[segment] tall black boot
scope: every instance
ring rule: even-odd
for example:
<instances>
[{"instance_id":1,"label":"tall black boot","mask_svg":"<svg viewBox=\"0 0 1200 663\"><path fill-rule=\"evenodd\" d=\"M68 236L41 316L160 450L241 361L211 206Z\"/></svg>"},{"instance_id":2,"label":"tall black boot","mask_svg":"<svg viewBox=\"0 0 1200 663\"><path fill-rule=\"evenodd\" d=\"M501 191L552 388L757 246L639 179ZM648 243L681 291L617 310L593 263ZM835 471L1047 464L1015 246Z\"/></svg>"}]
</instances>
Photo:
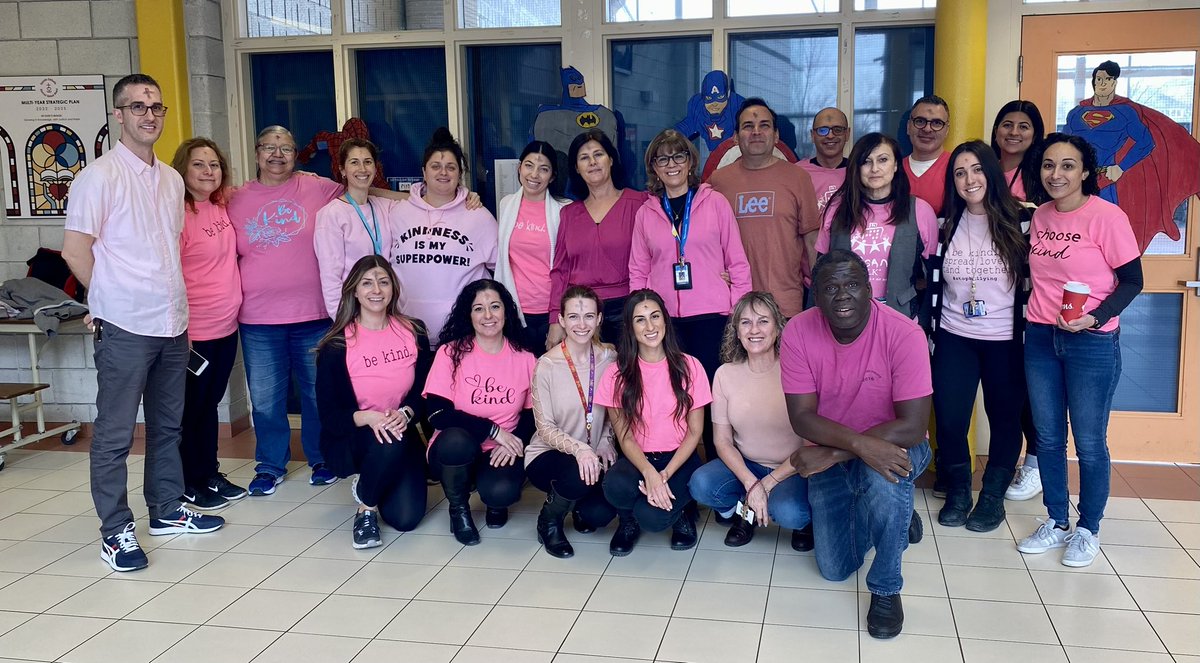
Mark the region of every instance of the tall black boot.
<instances>
[{"instance_id":1,"label":"tall black boot","mask_svg":"<svg viewBox=\"0 0 1200 663\"><path fill-rule=\"evenodd\" d=\"M469 505L471 481L471 465L447 465L442 468L441 479L442 485L449 504L449 512L451 532L462 545L476 545L480 543L479 533L473 520Z\"/></svg>"},{"instance_id":2,"label":"tall black boot","mask_svg":"<svg viewBox=\"0 0 1200 663\"><path fill-rule=\"evenodd\" d=\"M1004 505L1005 493L1014 476L1015 472L1013 468L1000 468L989 462L983 474L981 491L978 502L966 521L966 528L971 531L978 532L987 532L995 529L1005 520L1005 509Z\"/></svg>"},{"instance_id":3,"label":"tall black boot","mask_svg":"<svg viewBox=\"0 0 1200 663\"><path fill-rule=\"evenodd\" d=\"M566 538L564 521L566 516L572 509L574 502L563 497L553 490L547 496L537 520L537 529L538 541L543 544L547 553L554 557L562 559L569 558L574 555L574 549Z\"/></svg>"},{"instance_id":4,"label":"tall black boot","mask_svg":"<svg viewBox=\"0 0 1200 663\"><path fill-rule=\"evenodd\" d=\"M971 510L973 502L971 490L971 466L969 462L957 464L947 464L938 467L938 475L945 474L947 491L944 504L938 515L938 520L941 525L948 527L960 527L964 525Z\"/></svg>"}]
</instances>

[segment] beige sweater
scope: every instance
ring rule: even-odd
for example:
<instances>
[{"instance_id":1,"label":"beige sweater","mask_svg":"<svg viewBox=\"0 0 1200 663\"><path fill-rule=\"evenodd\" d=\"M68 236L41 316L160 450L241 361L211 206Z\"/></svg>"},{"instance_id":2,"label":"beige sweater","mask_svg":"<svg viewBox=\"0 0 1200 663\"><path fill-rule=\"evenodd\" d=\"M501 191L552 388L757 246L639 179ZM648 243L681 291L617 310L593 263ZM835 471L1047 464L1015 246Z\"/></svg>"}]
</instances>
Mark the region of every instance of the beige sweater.
<instances>
[{"instance_id":1,"label":"beige sweater","mask_svg":"<svg viewBox=\"0 0 1200 663\"><path fill-rule=\"evenodd\" d=\"M613 434L606 418L606 408L598 405L593 406L593 423L590 443L587 439L586 415L578 390L560 346L552 349L538 360L533 379L532 399L536 430L525 452L526 467L539 455L551 449L570 454L583 446L589 446L594 450L614 445ZM596 348L595 379L597 386L607 366L616 360L616 352L608 346ZM585 363L576 367L585 396L588 390L589 366Z\"/></svg>"}]
</instances>

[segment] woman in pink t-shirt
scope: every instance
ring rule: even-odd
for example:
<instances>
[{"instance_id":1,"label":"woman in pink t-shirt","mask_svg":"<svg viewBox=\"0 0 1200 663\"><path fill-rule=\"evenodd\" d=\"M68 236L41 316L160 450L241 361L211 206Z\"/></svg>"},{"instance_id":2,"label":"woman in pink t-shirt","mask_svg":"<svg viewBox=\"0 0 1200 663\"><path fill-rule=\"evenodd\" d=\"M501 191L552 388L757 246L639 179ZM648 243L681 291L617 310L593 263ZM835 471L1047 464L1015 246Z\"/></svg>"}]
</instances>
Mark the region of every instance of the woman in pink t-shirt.
<instances>
[{"instance_id":1,"label":"woman in pink t-shirt","mask_svg":"<svg viewBox=\"0 0 1200 663\"><path fill-rule=\"evenodd\" d=\"M553 146L543 141L533 141L526 146L520 156L517 175L521 189L504 197L498 205L499 243L495 278L506 286L516 302L523 326L526 345L538 355L544 346L549 328L551 279L552 264L562 208L569 202L558 197L559 185L557 159Z\"/></svg>"},{"instance_id":2,"label":"woman in pink t-shirt","mask_svg":"<svg viewBox=\"0 0 1200 663\"><path fill-rule=\"evenodd\" d=\"M720 516L733 521L723 541L727 547L741 547L751 542L757 525L766 526L773 521L792 530L791 546L798 551L809 551L815 547L806 479L798 475L789 458L804 442L792 429L783 393L779 355L781 336L786 320L770 292L753 291L743 296L735 305L725 329L721 349L722 366L717 370L713 383L712 419L717 456L694 473L688 487L698 503L711 507ZM736 513L736 504L741 501L755 513L752 522Z\"/></svg>"},{"instance_id":3,"label":"woman in pink t-shirt","mask_svg":"<svg viewBox=\"0 0 1200 663\"><path fill-rule=\"evenodd\" d=\"M1081 137L1057 133L1047 137L1041 165L1042 182L1053 201L1040 206L1032 219L1030 265L1033 288L1027 312L1028 325L1025 336L1025 370L1039 446L1038 463L1049 518L1033 533L1018 543L1017 549L1024 553L1039 553L1065 547L1061 563L1075 568L1091 565L1099 551L1099 530L1109 492L1110 472L1107 432L1112 400L1121 372L1119 315L1142 289L1140 251L1125 212L1098 196L1098 165L1092 147ZM1067 431L1068 413L1079 463L1079 519L1074 533L1070 531L1067 471ZM1064 285L1072 280L1090 287L1082 315L1069 321L1062 316Z\"/></svg>"},{"instance_id":4,"label":"woman in pink t-shirt","mask_svg":"<svg viewBox=\"0 0 1200 663\"><path fill-rule=\"evenodd\" d=\"M917 317L927 274L925 260L932 254L937 242L937 219L933 209L925 201L911 195L909 180L900 169L900 147L893 138L879 133L870 133L858 140L852 149L845 183L833 196L823 214L823 224L816 243L816 251L821 255L837 248L851 250L862 258L868 267L873 297L910 318Z\"/></svg>"},{"instance_id":5,"label":"woman in pink t-shirt","mask_svg":"<svg viewBox=\"0 0 1200 663\"><path fill-rule=\"evenodd\" d=\"M606 407L623 454L609 470L603 482L605 496L617 511L619 522L610 544L610 553L615 556L629 555L643 530L662 531L672 527L671 548L686 551L697 543L695 504L687 485L691 475L702 464L696 451L704 428L704 407L712 401L708 378L697 359L680 351L662 296L650 289L633 291L626 300L624 314L625 324L618 348L618 361L607 369L597 388L595 403Z\"/></svg>"},{"instance_id":6,"label":"woman in pink t-shirt","mask_svg":"<svg viewBox=\"0 0 1200 663\"><path fill-rule=\"evenodd\" d=\"M218 406L227 388L237 352L238 340L237 316L242 297L234 234L225 205L230 183L228 161L218 146L208 138L193 138L183 142L176 151L171 165L183 176L185 187L185 219L180 241L180 257L187 294L189 310L188 336L193 352L208 361L208 367L198 374L189 371L187 376L180 451L185 483L185 499L200 511L218 509L246 496L246 490L232 483L218 470Z\"/></svg>"},{"instance_id":7,"label":"woman in pink t-shirt","mask_svg":"<svg viewBox=\"0 0 1200 663\"><path fill-rule=\"evenodd\" d=\"M422 392L432 359L421 323L398 313L399 284L386 259L374 253L355 261L341 289L341 297L333 325L318 347L316 391L321 405L321 449L327 466L341 479L357 474L350 491L359 505L353 526L352 545L356 550L382 545L379 518L401 532L416 528L427 509L423 445L414 424L424 413Z\"/></svg>"},{"instance_id":8,"label":"woman in pink t-shirt","mask_svg":"<svg viewBox=\"0 0 1200 663\"><path fill-rule=\"evenodd\" d=\"M932 359L934 413L937 424L937 472L946 489L945 501L937 517L942 526L989 532L1005 521L1004 496L1013 478L1021 447L1021 422L1027 403L1023 358L1024 306L1028 298L1028 235L1021 230L1029 211L1009 193L999 161L983 141L973 141L959 145L952 153L946 179L946 223L933 265L930 289L935 348ZM990 450L978 503L973 505L971 453L967 435L981 382L990 430Z\"/></svg>"},{"instance_id":9,"label":"woman in pink t-shirt","mask_svg":"<svg viewBox=\"0 0 1200 663\"><path fill-rule=\"evenodd\" d=\"M1050 200L1040 182L1040 164L1036 161L1041 152L1045 134L1044 124L1040 111L1033 102L1025 100L1013 100L1003 105L996 114L992 130L991 147L994 154L1000 162L1006 186L1017 199L1038 205Z\"/></svg>"},{"instance_id":10,"label":"woman in pink t-shirt","mask_svg":"<svg viewBox=\"0 0 1200 663\"><path fill-rule=\"evenodd\" d=\"M523 450L533 431L531 387L536 358L523 346L520 325L513 299L501 282L482 278L467 285L457 297L443 327L439 346L424 389L431 424L437 431L427 452L433 474L440 477L449 505L451 531L460 543L473 546L481 542L468 505L473 484L486 508L486 523L489 528L502 528L508 520L508 508L519 499L524 477Z\"/></svg>"}]
</instances>

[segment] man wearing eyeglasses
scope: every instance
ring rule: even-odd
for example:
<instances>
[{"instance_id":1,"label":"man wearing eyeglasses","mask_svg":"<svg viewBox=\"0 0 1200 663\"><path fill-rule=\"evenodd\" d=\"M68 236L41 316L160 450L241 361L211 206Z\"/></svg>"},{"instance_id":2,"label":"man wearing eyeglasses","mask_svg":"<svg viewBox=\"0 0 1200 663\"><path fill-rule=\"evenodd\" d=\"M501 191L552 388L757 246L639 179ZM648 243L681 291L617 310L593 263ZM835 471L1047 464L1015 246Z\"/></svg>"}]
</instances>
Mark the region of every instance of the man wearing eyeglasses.
<instances>
[{"instance_id":1,"label":"man wearing eyeglasses","mask_svg":"<svg viewBox=\"0 0 1200 663\"><path fill-rule=\"evenodd\" d=\"M739 234L750 266L753 289L771 292L785 316L791 317L803 310L805 281L809 266L815 259L815 243L820 224L812 182L807 173L775 155L775 146L779 137L775 113L762 98L749 98L742 104L736 115L737 141L741 156L731 164L716 170L710 178L709 184L728 199L738 221Z\"/></svg>"},{"instance_id":2,"label":"man wearing eyeglasses","mask_svg":"<svg viewBox=\"0 0 1200 663\"><path fill-rule=\"evenodd\" d=\"M87 287L97 373L97 411L90 450L91 495L101 523L101 557L114 571L133 571L149 564L134 534L134 517L128 505L126 459L130 451L140 403L144 400L146 447L144 492L150 517L150 535L211 532L225 523L221 517L200 515L180 503L184 488L179 448L189 348L187 336L188 308L180 261L179 240L184 221L184 182L176 170L156 159L152 148L162 133L167 112L159 85L149 76L134 73L119 80L113 88L114 116L122 131L118 145L82 170L72 187L65 226L63 256L77 279Z\"/></svg>"},{"instance_id":3,"label":"man wearing eyeglasses","mask_svg":"<svg viewBox=\"0 0 1200 663\"><path fill-rule=\"evenodd\" d=\"M908 177L912 194L926 201L940 218L944 201L945 178L949 163L949 153L942 149L948 133L949 109L946 101L934 94L918 99L912 108L907 126L907 133L913 145L913 152L903 160L904 169Z\"/></svg>"},{"instance_id":4,"label":"man wearing eyeglasses","mask_svg":"<svg viewBox=\"0 0 1200 663\"><path fill-rule=\"evenodd\" d=\"M812 158L799 161L798 165L809 174L813 182L819 211L823 212L828 201L836 190L844 183L848 161L845 156L845 148L851 136L846 115L839 108L829 107L818 112L814 118L810 134L817 153Z\"/></svg>"}]
</instances>

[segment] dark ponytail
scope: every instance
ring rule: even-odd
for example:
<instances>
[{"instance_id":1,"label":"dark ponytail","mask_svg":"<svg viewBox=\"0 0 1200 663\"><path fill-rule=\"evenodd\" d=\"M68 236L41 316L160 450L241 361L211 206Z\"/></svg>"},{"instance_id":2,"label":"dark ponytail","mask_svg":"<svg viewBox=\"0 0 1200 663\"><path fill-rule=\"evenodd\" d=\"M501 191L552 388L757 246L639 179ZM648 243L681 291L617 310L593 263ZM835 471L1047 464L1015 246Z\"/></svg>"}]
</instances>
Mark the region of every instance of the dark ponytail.
<instances>
[{"instance_id":1,"label":"dark ponytail","mask_svg":"<svg viewBox=\"0 0 1200 663\"><path fill-rule=\"evenodd\" d=\"M422 159L422 165L426 165L436 152L449 152L454 155L461 172L467 172L467 165L462 147L446 127L438 127L434 132L424 152Z\"/></svg>"}]
</instances>

